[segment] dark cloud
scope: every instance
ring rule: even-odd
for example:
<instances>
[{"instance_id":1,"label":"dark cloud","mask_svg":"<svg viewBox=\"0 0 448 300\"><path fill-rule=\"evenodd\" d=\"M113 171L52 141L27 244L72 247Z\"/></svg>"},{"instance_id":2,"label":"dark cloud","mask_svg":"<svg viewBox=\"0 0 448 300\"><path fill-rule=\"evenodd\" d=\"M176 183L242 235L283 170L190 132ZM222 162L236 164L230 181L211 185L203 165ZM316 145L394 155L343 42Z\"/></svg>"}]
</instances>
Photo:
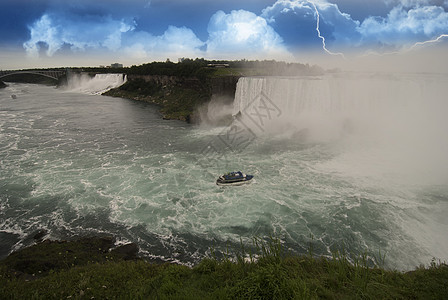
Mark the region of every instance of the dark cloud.
<instances>
[{"instance_id":1,"label":"dark cloud","mask_svg":"<svg viewBox=\"0 0 448 300\"><path fill-rule=\"evenodd\" d=\"M48 7L46 1L27 1L23 0L13 1L1 0L0 9L0 46L20 45L29 38L29 31L27 26L31 24L43 14Z\"/></svg>"},{"instance_id":2,"label":"dark cloud","mask_svg":"<svg viewBox=\"0 0 448 300\"><path fill-rule=\"evenodd\" d=\"M203 0L96 0L62 1L58 0L10 1L4 3L0 11L1 29L0 47L8 46L23 47L34 57L48 56L53 57L59 53L100 52L144 59L165 57L169 55L186 55L218 58L222 55L233 55L237 58L256 57L271 59L309 51L316 51L320 53L343 52L350 50L365 51L398 51L417 43L448 33L448 14L446 8L448 0L246 0L209 1ZM317 29L317 18L319 14L319 35Z\"/></svg>"},{"instance_id":3,"label":"dark cloud","mask_svg":"<svg viewBox=\"0 0 448 300\"><path fill-rule=\"evenodd\" d=\"M341 11L350 15L352 19L356 20L361 21L368 17L373 16L386 17L389 11L390 11L390 7L386 0L329 0L330 3L337 5L340 10Z\"/></svg>"}]
</instances>

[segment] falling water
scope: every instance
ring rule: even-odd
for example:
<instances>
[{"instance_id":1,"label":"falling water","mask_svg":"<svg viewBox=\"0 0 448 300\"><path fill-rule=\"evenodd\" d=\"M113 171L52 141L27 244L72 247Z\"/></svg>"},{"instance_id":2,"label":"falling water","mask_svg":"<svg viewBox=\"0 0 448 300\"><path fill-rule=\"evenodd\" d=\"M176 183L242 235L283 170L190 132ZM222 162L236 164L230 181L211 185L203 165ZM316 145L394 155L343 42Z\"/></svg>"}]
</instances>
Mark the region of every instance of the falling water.
<instances>
[{"instance_id":1,"label":"falling water","mask_svg":"<svg viewBox=\"0 0 448 300\"><path fill-rule=\"evenodd\" d=\"M124 74L97 74L93 77L87 74L70 74L68 79L68 83L66 89L72 92L78 92L95 95L100 95L105 92L109 90L120 86L127 81L127 76Z\"/></svg>"},{"instance_id":2,"label":"falling water","mask_svg":"<svg viewBox=\"0 0 448 300\"><path fill-rule=\"evenodd\" d=\"M413 75L339 74L330 76L298 78L240 78L233 111L239 124L210 129L161 119L156 108L149 104L34 85L13 84L0 91L0 226L1 256L33 243L33 236L39 229L47 230L46 238L65 239L80 235L111 234L123 242L136 242L143 256L189 264L196 263L213 249L217 253L239 248L240 239L249 245L253 236L277 235L290 253L306 253L311 244L316 255L331 255L331 251L345 249L350 255L386 253L386 266L403 270L411 269L421 263L429 263L432 257L448 260L447 217L448 211L447 106L444 96L448 91L448 77L439 75ZM255 183L235 188L220 188L214 183L220 174L239 169L255 176ZM78 86L78 91L101 91L105 85L86 87L97 79L93 78ZM242 128L249 132L249 139L231 138Z\"/></svg>"}]
</instances>

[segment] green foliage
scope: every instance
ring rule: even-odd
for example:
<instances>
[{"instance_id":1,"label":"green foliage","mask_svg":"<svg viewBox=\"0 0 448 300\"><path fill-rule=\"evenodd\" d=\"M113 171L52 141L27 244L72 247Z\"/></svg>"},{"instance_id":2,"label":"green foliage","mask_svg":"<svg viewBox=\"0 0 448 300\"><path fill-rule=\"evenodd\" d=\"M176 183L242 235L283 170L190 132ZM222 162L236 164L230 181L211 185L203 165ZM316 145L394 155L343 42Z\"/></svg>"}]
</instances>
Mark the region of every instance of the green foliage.
<instances>
[{"instance_id":1,"label":"green foliage","mask_svg":"<svg viewBox=\"0 0 448 300\"><path fill-rule=\"evenodd\" d=\"M185 59L181 62L177 63L168 62L154 62L132 67L125 69L126 73L138 75L160 75L184 77L195 77L204 80L208 77L213 76L226 76L231 75L236 76L284 75L285 76L290 75L294 76L299 75L322 75L325 71L317 66L311 66L307 64L279 62L274 60L253 61L245 60L232 61L220 60L208 60L196 58L195 60L189 59ZM213 65L227 65L227 68L220 67L214 68Z\"/></svg>"},{"instance_id":2,"label":"green foliage","mask_svg":"<svg viewBox=\"0 0 448 300\"><path fill-rule=\"evenodd\" d=\"M130 75L139 75L134 77L129 76L130 80L119 88L106 92L105 95L127 98L155 103L161 107L160 111L164 118L191 121L198 107L211 99L211 77L269 75L313 75L322 74L323 70L315 66L293 63L277 62L273 60L257 61L242 60L238 61L209 61L202 59L185 59L180 63L164 62L154 62L123 69L122 71ZM165 80L163 84L155 78L151 78L151 76L173 76L172 80ZM229 67L213 67L225 65ZM142 76L150 77L143 80Z\"/></svg>"},{"instance_id":3,"label":"green foliage","mask_svg":"<svg viewBox=\"0 0 448 300\"><path fill-rule=\"evenodd\" d=\"M412 282L411 289L413 295L420 299L442 299L439 295L448 295L448 265L440 262L436 262L434 258L430 264L429 268L421 267L414 271L409 273L409 278Z\"/></svg>"},{"instance_id":4,"label":"green foliage","mask_svg":"<svg viewBox=\"0 0 448 300\"><path fill-rule=\"evenodd\" d=\"M175 86L170 89L169 93L165 94L163 98L162 107L161 111L165 118L170 119L185 119L189 117L196 109L199 105L205 102L209 99L209 95L203 91L196 89L187 88L183 88L178 86Z\"/></svg>"},{"instance_id":5,"label":"green foliage","mask_svg":"<svg viewBox=\"0 0 448 300\"><path fill-rule=\"evenodd\" d=\"M141 95L148 96L152 96L156 94L161 91L161 86L153 82L147 82L143 79L139 78L136 78L136 79L128 81L126 83L119 87L120 90L129 92L133 92Z\"/></svg>"},{"instance_id":6,"label":"green foliage","mask_svg":"<svg viewBox=\"0 0 448 300\"><path fill-rule=\"evenodd\" d=\"M147 81L142 78L135 78L127 82L118 88L106 92L105 95L125 98L153 103L160 106L160 111L165 119L175 119L188 121L195 112L198 107L210 99L210 88L205 84L196 81L192 82L182 82L171 83L164 85L155 81Z\"/></svg>"},{"instance_id":7,"label":"green foliage","mask_svg":"<svg viewBox=\"0 0 448 300\"><path fill-rule=\"evenodd\" d=\"M190 59L186 59L181 62L177 63L168 62L154 62L145 64L138 66L134 66L130 67L127 71L128 74L143 75L164 75L168 76L189 77L194 77L205 80L206 77L215 71L206 67L208 63L205 59L197 59L194 60Z\"/></svg>"},{"instance_id":8,"label":"green foliage","mask_svg":"<svg viewBox=\"0 0 448 300\"><path fill-rule=\"evenodd\" d=\"M112 259L100 259L101 250L96 262L88 261L69 267L58 265L37 277L27 273L17 274L12 270L11 257L0 262L0 299L7 299L134 299L315 299L320 298L343 299L443 299L448 293L448 265L433 260L428 267L422 267L407 273L388 271L373 264L366 254L351 260L344 251L334 253L332 259L308 256L292 256L286 254L279 239L270 237L266 239L254 238L251 245L241 244L241 249L232 255L228 251L222 259L206 258L193 268L174 264L152 264L143 260L125 261L119 257ZM60 254L50 252L59 251L56 243L46 250L35 247L21 256L47 255L49 259ZM73 246L69 249L81 256L78 251L86 251L90 254L100 250L86 249L85 245ZM92 242L92 248L99 245ZM108 250L103 256L110 255Z\"/></svg>"},{"instance_id":9,"label":"green foliage","mask_svg":"<svg viewBox=\"0 0 448 300\"><path fill-rule=\"evenodd\" d=\"M48 241L26 248L21 251L12 254L2 261L2 265L13 271L15 274L35 277L39 277L44 275L53 270L69 269L75 266L93 263L111 261L121 258L121 255L108 250L113 246L114 240L108 236L103 238L86 238L76 241Z\"/></svg>"}]
</instances>

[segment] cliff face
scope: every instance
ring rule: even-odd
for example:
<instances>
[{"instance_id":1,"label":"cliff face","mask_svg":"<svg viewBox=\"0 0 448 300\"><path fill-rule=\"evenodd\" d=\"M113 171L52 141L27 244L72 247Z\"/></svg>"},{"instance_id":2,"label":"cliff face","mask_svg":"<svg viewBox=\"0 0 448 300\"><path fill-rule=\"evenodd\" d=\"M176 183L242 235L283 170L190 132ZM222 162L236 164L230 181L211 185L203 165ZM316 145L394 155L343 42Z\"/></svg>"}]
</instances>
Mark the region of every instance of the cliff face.
<instances>
[{"instance_id":1,"label":"cliff face","mask_svg":"<svg viewBox=\"0 0 448 300\"><path fill-rule=\"evenodd\" d=\"M187 78L175 76L159 75L138 75L130 74L128 75L128 79L129 81L138 80L144 80L144 81L162 86L173 85L183 85L187 84L194 85L199 85L201 81L196 78Z\"/></svg>"},{"instance_id":2,"label":"cliff face","mask_svg":"<svg viewBox=\"0 0 448 300\"><path fill-rule=\"evenodd\" d=\"M204 79L200 79L195 77L186 77L159 75L134 75L130 74L128 77L128 82L119 88L108 91L104 95L126 98L141 101L151 102L160 106L160 111L165 119L176 119L194 123L199 122L200 118L198 112L198 108L202 107L210 101L215 96L226 96L229 102L233 101L236 89L236 83L240 77L234 76L208 77Z\"/></svg>"},{"instance_id":3,"label":"cliff face","mask_svg":"<svg viewBox=\"0 0 448 300\"><path fill-rule=\"evenodd\" d=\"M236 89L236 85L240 77L241 76L228 76L214 77L208 78L204 81L197 78L187 77L170 76L162 75L134 75L130 74L132 75L128 75L128 80L143 80L149 83L153 83L162 86L166 86L173 85L182 86L186 88L192 88L200 90L207 89L211 95L215 95L220 96L225 95L234 97Z\"/></svg>"},{"instance_id":4,"label":"cliff face","mask_svg":"<svg viewBox=\"0 0 448 300\"><path fill-rule=\"evenodd\" d=\"M212 95L221 96L229 96L233 98L234 98L236 89L236 86L240 76L223 76L219 77L214 77L209 79L209 83L211 88L211 93Z\"/></svg>"}]
</instances>

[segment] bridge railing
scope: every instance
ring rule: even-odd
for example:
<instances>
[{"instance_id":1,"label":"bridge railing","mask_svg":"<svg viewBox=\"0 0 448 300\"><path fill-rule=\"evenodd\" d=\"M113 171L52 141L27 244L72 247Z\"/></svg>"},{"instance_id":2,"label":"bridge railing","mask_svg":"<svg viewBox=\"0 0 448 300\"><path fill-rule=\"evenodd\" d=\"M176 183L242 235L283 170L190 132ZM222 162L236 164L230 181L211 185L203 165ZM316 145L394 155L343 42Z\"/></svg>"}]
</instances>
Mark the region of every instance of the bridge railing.
<instances>
[{"instance_id":1,"label":"bridge railing","mask_svg":"<svg viewBox=\"0 0 448 300\"><path fill-rule=\"evenodd\" d=\"M61 77L67 74L67 70L8 70L4 71L0 71L0 79L7 76L18 74L30 74L41 75L47 77L53 78L53 79L57 80Z\"/></svg>"}]
</instances>

